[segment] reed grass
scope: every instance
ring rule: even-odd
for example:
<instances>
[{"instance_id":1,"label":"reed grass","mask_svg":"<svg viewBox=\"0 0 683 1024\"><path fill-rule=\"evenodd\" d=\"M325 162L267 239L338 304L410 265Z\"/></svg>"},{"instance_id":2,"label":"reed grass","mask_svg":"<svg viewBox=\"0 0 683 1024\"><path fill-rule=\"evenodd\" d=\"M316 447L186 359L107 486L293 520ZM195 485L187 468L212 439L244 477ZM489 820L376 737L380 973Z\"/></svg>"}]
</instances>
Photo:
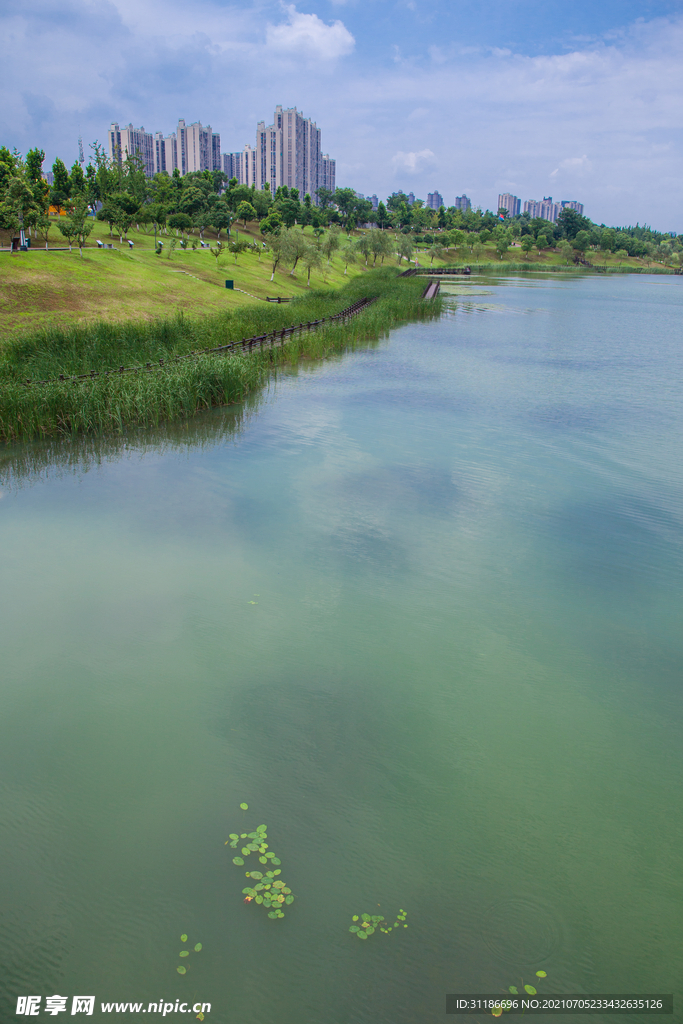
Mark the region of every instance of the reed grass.
<instances>
[{"instance_id":1,"label":"reed grass","mask_svg":"<svg viewBox=\"0 0 683 1024\"><path fill-rule=\"evenodd\" d=\"M398 279L395 269L385 268L353 279L343 290L317 291L284 305L264 304L198 319L179 316L160 321L116 324L106 322L64 330L42 331L8 343L0 354L0 441L120 433L134 427L147 427L192 416L205 409L234 402L260 388L279 365L295 363L303 358L321 358L367 339L380 336L399 321L438 315L441 301L422 302L423 282L415 278ZM220 355L200 354L151 371L103 376L76 382L53 380L46 384L25 385L26 379L38 380L171 359L191 352L332 315L362 297L376 296L378 301L346 324L335 322L295 336L283 346L256 350L251 354Z\"/></svg>"}]
</instances>

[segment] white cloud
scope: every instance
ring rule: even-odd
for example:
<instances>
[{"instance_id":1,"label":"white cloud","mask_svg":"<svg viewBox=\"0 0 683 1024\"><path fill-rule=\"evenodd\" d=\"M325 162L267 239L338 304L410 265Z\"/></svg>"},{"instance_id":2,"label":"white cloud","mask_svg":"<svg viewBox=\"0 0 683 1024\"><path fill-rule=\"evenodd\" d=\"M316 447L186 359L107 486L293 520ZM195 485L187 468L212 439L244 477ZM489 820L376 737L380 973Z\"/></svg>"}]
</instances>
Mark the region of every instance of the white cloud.
<instances>
[{"instance_id":1,"label":"white cloud","mask_svg":"<svg viewBox=\"0 0 683 1024\"><path fill-rule=\"evenodd\" d=\"M266 45L272 51L297 57L302 56L322 61L334 61L353 52L356 40L339 19L328 25L315 14L305 14L297 11L293 4L285 7L287 14L287 22L276 25L268 23L266 31Z\"/></svg>"},{"instance_id":2,"label":"white cloud","mask_svg":"<svg viewBox=\"0 0 683 1024\"><path fill-rule=\"evenodd\" d=\"M564 160L551 172L550 177L555 178L563 171L571 172L566 177L571 177L574 175L582 176L591 170L592 166L586 154L581 157L568 158Z\"/></svg>"},{"instance_id":3,"label":"white cloud","mask_svg":"<svg viewBox=\"0 0 683 1024\"><path fill-rule=\"evenodd\" d=\"M418 152L407 152L399 151L393 156L391 161L396 171L404 171L410 174L418 173L435 164L435 154L429 149L424 149Z\"/></svg>"}]
</instances>

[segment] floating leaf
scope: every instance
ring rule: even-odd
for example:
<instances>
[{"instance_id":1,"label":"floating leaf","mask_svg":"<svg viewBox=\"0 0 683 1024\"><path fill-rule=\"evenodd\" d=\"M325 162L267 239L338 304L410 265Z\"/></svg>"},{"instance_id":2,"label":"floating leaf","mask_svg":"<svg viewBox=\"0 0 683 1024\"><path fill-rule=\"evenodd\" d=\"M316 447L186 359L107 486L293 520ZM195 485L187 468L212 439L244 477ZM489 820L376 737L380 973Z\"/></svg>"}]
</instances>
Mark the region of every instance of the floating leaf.
<instances>
[{"instance_id":1,"label":"floating leaf","mask_svg":"<svg viewBox=\"0 0 683 1024\"><path fill-rule=\"evenodd\" d=\"M503 1010L502 1006L499 1006L492 1009L492 1016L497 1017L501 1016L503 1011Z\"/></svg>"},{"instance_id":2,"label":"floating leaf","mask_svg":"<svg viewBox=\"0 0 683 1024\"><path fill-rule=\"evenodd\" d=\"M403 927L406 928L409 926L406 924L404 924Z\"/></svg>"},{"instance_id":3,"label":"floating leaf","mask_svg":"<svg viewBox=\"0 0 683 1024\"><path fill-rule=\"evenodd\" d=\"M186 942L188 938L187 934L182 934L180 938L182 942Z\"/></svg>"},{"instance_id":4,"label":"floating leaf","mask_svg":"<svg viewBox=\"0 0 683 1024\"><path fill-rule=\"evenodd\" d=\"M185 950L184 950L180 952L179 956L181 957L185 957L189 956L189 951Z\"/></svg>"},{"instance_id":5,"label":"floating leaf","mask_svg":"<svg viewBox=\"0 0 683 1024\"><path fill-rule=\"evenodd\" d=\"M231 840L238 840L240 835L232 833L228 835Z\"/></svg>"},{"instance_id":6,"label":"floating leaf","mask_svg":"<svg viewBox=\"0 0 683 1024\"><path fill-rule=\"evenodd\" d=\"M242 893L246 895L255 896L256 894L254 889L247 887L242 890Z\"/></svg>"},{"instance_id":7,"label":"floating leaf","mask_svg":"<svg viewBox=\"0 0 683 1024\"><path fill-rule=\"evenodd\" d=\"M260 856L259 859L260 863L265 864L269 863L268 862L266 857L264 856Z\"/></svg>"},{"instance_id":8,"label":"floating leaf","mask_svg":"<svg viewBox=\"0 0 683 1024\"><path fill-rule=\"evenodd\" d=\"M354 922L359 920L359 916L357 915L353 915L352 919Z\"/></svg>"},{"instance_id":9,"label":"floating leaf","mask_svg":"<svg viewBox=\"0 0 683 1024\"><path fill-rule=\"evenodd\" d=\"M253 852L247 847L243 847L241 850L241 854L244 856L249 856L250 852Z\"/></svg>"},{"instance_id":10,"label":"floating leaf","mask_svg":"<svg viewBox=\"0 0 683 1024\"><path fill-rule=\"evenodd\" d=\"M530 995L537 995L537 991L532 985L526 984L524 986L525 991Z\"/></svg>"},{"instance_id":11,"label":"floating leaf","mask_svg":"<svg viewBox=\"0 0 683 1024\"><path fill-rule=\"evenodd\" d=\"M544 978L547 977L547 973L542 970L540 970L536 972L536 976L540 978Z\"/></svg>"},{"instance_id":12,"label":"floating leaf","mask_svg":"<svg viewBox=\"0 0 683 1024\"><path fill-rule=\"evenodd\" d=\"M271 911L268 913L268 917L272 919L274 919L278 916L275 911Z\"/></svg>"},{"instance_id":13,"label":"floating leaf","mask_svg":"<svg viewBox=\"0 0 683 1024\"><path fill-rule=\"evenodd\" d=\"M197 943L194 948L195 951L198 952L202 950L202 945L201 943Z\"/></svg>"},{"instance_id":14,"label":"floating leaf","mask_svg":"<svg viewBox=\"0 0 683 1024\"><path fill-rule=\"evenodd\" d=\"M233 859L233 863L239 866L243 866L244 864L244 860L240 857L234 857Z\"/></svg>"},{"instance_id":15,"label":"floating leaf","mask_svg":"<svg viewBox=\"0 0 683 1024\"><path fill-rule=\"evenodd\" d=\"M236 841L232 841L230 844L231 848L235 849L236 848L238 844L238 840Z\"/></svg>"},{"instance_id":16,"label":"floating leaf","mask_svg":"<svg viewBox=\"0 0 683 1024\"><path fill-rule=\"evenodd\" d=\"M364 922L368 922L371 920L370 915L366 914L368 913L362 913L361 918Z\"/></svg>"},{"instance_id":17,"label":"floating leaf","mask_svg":"<svg viewBox=\"0 0 683 1024\"><path fill-rule=\"evenodd\" d=\"M267 826L264 824L257 826L256 831L257 832L259 833L267 831Z\"/></svg>"},{"instance_id":18,"label":"floating leaf","mask_svg":"<svg viewBox=\"0 0 683 1024\"><path fill-rule=\"evenodd\" d=\"M285 903L289 905L294 902L294 896L290 894L285 897Z\"/></svg>"},{"instance_id":19,"label":"floating leaf","mask_svg":"<svg viewBox=\"0 0 683 1024\"><path fill-rule=\"evenodd\" d=\"M176 968L178 973L182 975L186 974L186 968L181 965Z\"/></svg>"},{"instance_id":20,"label":"floating leaf","mask_svg":"<svg viewBox=\"0 0 683 1024\"><path fill-rule=\"evenodd\" d=\"M359 931L359 927L357 925L354 925L350 926L349 931L352 933L356 933Z\"/></svg>"},{"instance_id":21,"label":"floating leaf","mask_svg":"<svg viewBox=\"0 0 683 1024\"><path fill-rule=\"evenodd\" d=\"M275 856L274 852L270 851L271 852L267 852L265 855L267 859L273 859Z\"/></svg>"},{"instance_id":22,"label":"floating leaf","mask_svg":"<svg viewBox=\"0 0 683 1024\"><path fill-rule=\"evenodd\" d=\"M262 904L263 902L263 898L261 895L257 895L255 898L255 902L258 904Z\"/></svg>"},{"instance_id":23,"label":"floating leaf","mask_svg":"<svg viewBox=\"0 0 683 1024\"><path fill-rule=\"evenodd\" d=\"M281 860L279 858L275 857L272 858L272 863L279 866L281 864Z\"/></svg>"},{"instance_id":24,"label":"floating leaf","mask_svg":"<svg viewBox=\"0 0 683 1024\"><path fill-rule=\"evenodd\" d=\"M240 839L248 838L247 834L241 834Z\"/></svg>"},{"instance_id":25,"label":"floating leaf","mask_svg":"<svg viewBox=\"0 0 683 1024\"><path fill-rule=\"evenodd\" d=\"M274 877L275 876L277 876L281 874L281 869L278 869L273 872Z\"/></svg>"},{"instance_id":26,"label":"floating leaf","mask_svg":"<svg viewBox=\"0 0 683 1024\"><path fill-rule=\"evenodd\" d=\"M369 935L374 934L375 930L375 928L371 926L369 927L368 927L366 932L368 936Z\"/></svg>"},{"instance_id":27,"label":"floating leaf","mask_svg":"<svg viewBox=\"0 0 683 1024\"><path fill-rule=\"evenodd\" d=\"M263 878L263 874L259 871L253 871L250 873L251 877L257 880L261 880Z\"/></svg>"},{"instance_id":28,"label":"floating leaf","mask_svg":"<svg viewBox=\"0 0 683 1024\"><path fill-rule=\"evenodd\" d=\"M286 895L291 893L291 889L285 886L282 890L283 893L286 894Z\"/></svg>"},{"instance_id":29,"label":"floating leaf","mask_svg":"<svg viewBox=\"0 0 683 1024\"><path fill-rule=\"evenodd\" d=\"M260 841L260 837L257 832L253 832L248 834L248 837L252 839L259 839Z\"/></svg>"},{"instance_id":30,"label":"floating leaf","mask_svg":"<svg viewBox=\"0 0 683 1024\"><path fill-rule=\"evenodd\" d=\"M367 935L365 931L361 930L360 929L357 933L357 937L361 939L367 939Z\"/></svg>"},{"instance_id":31,"label":"floating leaf","mask_svg":"<svg viewBox=\"0 0 683 1024\"><path fill-rule=\"evenodd\" d=\"M518 995L518 990L515 986L511 985L510 987L509 985L509 991L511 994Z\"/></svg>"},{"instance_id":32,"label":"floating leaf","mask_svg":"<svg viewBox=\"0 0 683 1024\"><path fill-rule=\"evenodd\" d=\"M258 845L255 843L249 843L246 848L252 852L256 852L258 849Z\"/></svg>"},{"instance_id":33,"label":"floating leaf","mask_svg":"<svg viewBox=\"0 0 683 1024\"><path fill-rule=\"evenodd\" d=\"M243 810L248 810L248 804L246 803L240 803L240 808Z\"/></svg>"}]
</instances>

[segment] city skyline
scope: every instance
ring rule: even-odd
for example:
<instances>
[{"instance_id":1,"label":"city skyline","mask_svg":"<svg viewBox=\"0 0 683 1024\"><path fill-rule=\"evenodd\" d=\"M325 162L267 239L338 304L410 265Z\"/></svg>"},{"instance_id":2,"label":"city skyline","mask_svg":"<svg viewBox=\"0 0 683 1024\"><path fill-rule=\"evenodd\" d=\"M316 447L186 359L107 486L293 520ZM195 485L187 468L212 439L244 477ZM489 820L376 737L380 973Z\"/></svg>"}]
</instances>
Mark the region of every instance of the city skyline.
<instances>
[{"instance_id":1,"label":"city skyline","mask_svg":"<svg viewBox=\"0 0 683 1024\"><path fill-rule=\"evenodd\" d=\"M497 194L579 196L597 223L653 223L665 230L683 230L683 201L678 190L683 144L677 126L683 103L683 9L671 0L606 0L601 4L489 0L462 10L439 0L398 0L362 5L353 0L247 1L238 7L225 0L204 0L197 10L170 0L162 8L119 0L96 6L86 0L70 0L68 9L51 8L49 18L37 0L10 0L0 17L4 74L0 86L0 136L9 149L45 148L48 167L58 155L69 165L78 159L78 136L83 135L86 148L116 119L167 131L185 110L188 124L198 117L220 131L225 153L255 145L253 126L281 99L313 116L325 132L324 151L337 157L336 182L385 196L401 186L425 197L437 182L446 202L465 192L474 207L489 207ZM457 131L444 126L443 95L459 96ZM108 47L107 63L72 60L75 53L97 53Z\"/></svg>"}]
</instances>

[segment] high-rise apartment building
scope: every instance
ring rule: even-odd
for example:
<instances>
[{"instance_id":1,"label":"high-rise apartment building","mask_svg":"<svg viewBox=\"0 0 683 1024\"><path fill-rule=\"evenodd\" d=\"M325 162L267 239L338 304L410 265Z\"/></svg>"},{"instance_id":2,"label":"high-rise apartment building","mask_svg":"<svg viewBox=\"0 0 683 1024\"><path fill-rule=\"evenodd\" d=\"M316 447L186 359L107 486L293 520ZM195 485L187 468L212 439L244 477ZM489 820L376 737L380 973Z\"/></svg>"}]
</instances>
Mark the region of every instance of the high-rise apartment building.
<instances>
[{"instance_id":1,"label":"high-rise apartment building","mask_svg":"<svg viewBox=\"0 0 683 1024\"><path fill-rule=\"evenodd\" d=\"M371 196L367 196L367 200L371 202L373 211L378 209L379 201L378 197L375 193Z\"/></svg>"},{"instance_id":2,"label":"high-rise apartment building","mask_svg":"<svg viewBox=\"0 0 683 1024\"><path fill-rule=\"evenodd\" d=\"M202 126L201 122L197 122L187 125L181 118L178 123L177 134L178 166L182 175L192 172L199 172L207 170L221 169L220 138L219 133L213 133L210 125Z\"/></svg>"},{"instance_id":3,"label":"high-rise apartment building","mask_svg":"<svg viewBox=\"0 0 683 1024\"><path fill-rule=\"evenodd\" d=\"M457 210L460 210L464 213L471 209L471 201L467 196L463 194L462 196L456 196L454 205Z\"/></svg>"},{"instance_id":4,"label":"high-rise apartment building","mask_svg":"<svg viewBox=\"0 0 683 1024\"><path fill-rule=\"evenodd\" d=\"M256 133L256 188L270 187L272 194L282 185L298 189L301 198L310 193L313 202L317 203L317 189L322 186L321 175L322 167L321 132L314 123L295 108L284 108L278 104L275 110L273 124L267 126L263 121L258 123Z\"/></svg>"},{"instance_id":5,"label":"high-rise apartment building","mask_svg":"<svg viewBox=\"0 0 683 1024\"><path fill-rule=\"evenodd\" d=\"M433 193L428 193L427 198L427 207L434 210L438 210L440 207L444 206L444 202L443 198L439 192L435 190Z\"/></svg>"},{"instance_id":6,"label":"high-rise apartment building","mask_svg":"<svg viewBox=\"0 0 683 1024\"><path fill-rule=\"evenodd\" d=\"M242 151L222 154L222 161L221 166L228 179L236 178L239 184L245 184L251 187L256 181L256 152L248 143Z\"/></svg>"},{"instance_id":7,"label":"high-rise apartment building","mask_svg":"<svg viewBox=\"0 0 683 1024\"><path fill-rule=\"evenodd\" d=\"M521 200L517 197L509 193L505 193L498 196L498 210L503 209L507 211L509 217L513 217L517 215L521 212Z\"/></svg>"},{"instance_id":8,"label":"high-rise apartment building","mask_svg":"<svg viewBox=\"0 0 683 1024\"><path fill-rule=\"evenodd\" d=\"M109 144L109 154L111 159L121 163L129 156L137 155L141 157L145 174L149 177L153 176L155 172L154 141L151 133L145 131L143 126L136 130L132 124L122 127L117 123L112 123L108 132Z\"/></svg>"},{"instance_id":9,"label":"high-rise apartment building","mask_svg":"<svg viewBox=\"0 0 683 1024\"><path fill-rule=\"evenodd\" d=\"M178 166L177 137L175 132L165 138L162 132L156 132L154 136L155 173L166 172L170 177Z\"/></svg>"},{"instance_id":10,"label":"high-rise apartment building","mask_svg":"<svg viewBox=\"0 0 683 1024\"><path fill-rule=\"evenodd\" d=\"M560 203L561 209L568 208L574 210L581 215L583 215L584 208L583 204L576 201L568 201L564 200Z\"/></svg>"},{"instance_id":11,"label":"high-rise apartment building","mask_svg":"<svg viewBox=\"0 0 683 1024\"><path fill-rule=\"evenodd\" d=\"M336 188L336 160L323 153L321 157L319 187L324 187L334 192Z\"/></svg>"},{"instance_id":12,"label":"high-rise apartment building","mask_svg":"<svg viewBox=\"0 0 683 1024\"><path fill-rule=\"evenodd\" d=\"M531 218L539 217L554 223L556 223L562 208L569 203L554 203L551 197L544 197L542 201L530 200L524 201L524 212L529 214ZM574 209L580 206L583 211L583 205L578 203L572 206Z\"/></svg>"}]
</instances>

